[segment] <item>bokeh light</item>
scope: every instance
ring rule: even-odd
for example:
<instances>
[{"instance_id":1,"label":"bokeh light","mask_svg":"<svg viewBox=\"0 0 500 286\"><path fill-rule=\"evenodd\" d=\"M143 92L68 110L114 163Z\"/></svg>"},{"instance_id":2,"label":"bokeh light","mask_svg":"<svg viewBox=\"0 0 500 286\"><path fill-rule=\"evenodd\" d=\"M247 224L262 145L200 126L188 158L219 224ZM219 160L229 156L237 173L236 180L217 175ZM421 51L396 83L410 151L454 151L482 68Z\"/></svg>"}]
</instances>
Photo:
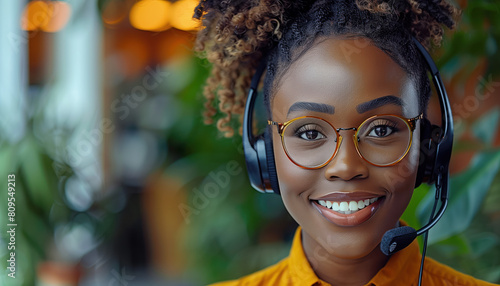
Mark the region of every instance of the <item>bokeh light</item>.
<instances>
[{"instance_id":1,"label":"bokeh light","mask_svg":"<svg viewBox=\"0 0 500 286\"><path fill-rule=\"evenodd\" d=\"M198 29L200 26L200 21L193 18L194 11L197 5L199 4L198 1L192 0L182 0L175 2L172 6L172 10L171 25L176 28L181 30L190 31Z\"/></svg>"},{"instance_id":2,"label":"bokeh light","mask_svg":"<svg viewBox=\"0 0 500 286\"><path fill-rule=\"evenodd\" d=\"M26 5L23 15L21 19L21 23L22 29L29 31L33 31L37 30L42 25L44 25L49 22L50 14L51 14L49 6L45 1L32 1Z\"/></svg>"},{"instance_id":3,"label":"bokeh light","mask_svg":"<svg viewBox=\"0 0 500 286\"><path fill-rule=\"evenodd\" d=\"M51 12L52 12L51 16L46 24L40 26L40 29L45 32L56 32L61 30L65 27L69 20L71 15L71 9L70 5L66 2L60 1L52 1L54 2L49 2L48 6L49 6Z\"/></svg>"},{"instance_id":4,"label":"bokeh light","mask_svg":"<svg viewBox=\"0 0 500 286\"><path fill-rule=\"evenodd\" d=\"M56 32L61 30L66 26L71 16L71 7L67 2L59 1L32 1L27 4L24 10L21 20L21 26L23 30L32 31L40 30L46 32Z\"/></svg>"},{"instance_id":5,"label":"bokeh light","mask_svg":"<svg viewBox=\"0 0 500 286\"><path fill-rule=\"evenodd\" d=\"M94 202L93 197L93 192L90 185L86 181L79 178L75 176L71 176L67 181L65 185L65 196L67 205L71 208L76 211L82 212L87 210L92 204Z\"/></svg>"},{"instance_id":6,"label":"bokeh light","mask_svg":"<svg viewBox=\"0 0 500 286\"><path fill-rule=\"evenodd\" d=\"M141 30L154 31L158 32L166 30L170 27L169 22L169 16L171 8L171 3L166 1L156 0L143 0L134 4L130 12L130 22L134 28Z\"/></svg>"}]
</instances>

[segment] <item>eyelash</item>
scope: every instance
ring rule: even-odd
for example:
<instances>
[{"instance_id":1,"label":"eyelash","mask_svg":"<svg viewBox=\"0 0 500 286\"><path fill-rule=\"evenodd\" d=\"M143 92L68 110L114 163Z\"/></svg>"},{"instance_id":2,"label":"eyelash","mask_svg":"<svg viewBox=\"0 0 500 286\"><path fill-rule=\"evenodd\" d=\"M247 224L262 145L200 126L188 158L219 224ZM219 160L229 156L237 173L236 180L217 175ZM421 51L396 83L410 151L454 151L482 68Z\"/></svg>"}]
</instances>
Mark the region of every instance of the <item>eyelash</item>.
<instances>
[{"instance_id":1,"label":"eyelash","mask_svg":"<svg viewBox=\"0 0 500 286\"><path fill-rule=\"evenodd\" d=\"M317 131L321 133L321 132L317 126L318 125L310 124L306 124L308 125L304 125L298 128L294 131L294 135L297 137L300 137L301 134L308 131Z\"/></svg>"},{"instance_id":2,"label":"eyelash","mask_svg":"<svg viewBox=\"0 0 500 286\"><path fill-rule=\"evenodd\" d=\"M379 120L372 122L368 128L367 127L367 131L371 131L373 128L381 126L387 126L393 129L394 132L398 132L399 130L396 123L389 120L387 120L379 119ZM385 122L380 122L380 121L384 121Z\"/></svg>"}]
</instances>

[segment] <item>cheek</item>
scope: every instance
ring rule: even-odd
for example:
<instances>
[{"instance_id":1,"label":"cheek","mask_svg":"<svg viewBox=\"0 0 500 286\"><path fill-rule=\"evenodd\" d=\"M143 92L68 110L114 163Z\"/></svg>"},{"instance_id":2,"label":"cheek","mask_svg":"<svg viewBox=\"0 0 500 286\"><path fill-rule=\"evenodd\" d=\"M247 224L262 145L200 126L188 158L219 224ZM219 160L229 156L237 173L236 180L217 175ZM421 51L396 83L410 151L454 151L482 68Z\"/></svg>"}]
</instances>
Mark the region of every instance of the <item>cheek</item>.
<instances>
[{"instance_id":1,"label":"cheek","mask_svg":"<svg viewBox=\"0 0 500 286\"><path fill-rule=\"evenodd\" d=\"M309 191L314 189L320 178L321 173L317 171L307 170L299 167L289 160L282 146L280 136L273 135L273 145L275 157L275 161L280 190L284 203L290 213L293 213L293 206L294 198L301 197L305 200L307 200Z\"/></svg>"},{"instance_id":2,"label":"cheek","mask_svg":"<svg viewBox=\"0 0 500 286\"><path fill-rule=\"evenodd\" d=\"M273 146L274 150L275 158L276 169L279 180L280 191L281 191L283 195L298 195L309 188L309 186L315 181L311 177L311 173L297 166L291 161L288 158L282 146L281 141L281 137L273 135Z\"/></svg>"},{"instance_id":3,"label":"cheek","mask_svg":"<svg viewBox=\"0 0 500 286\"><path fill-rule=\"evenodd\" d=\"M394 215L398 217L404 212L412 196L415 184L419 163L419 142L414 142L407 155L403 160L394 166L385 168L376 168L370 175L375 177L379 185L386 189L388 193Z\"/></svg>"}]
</instances>

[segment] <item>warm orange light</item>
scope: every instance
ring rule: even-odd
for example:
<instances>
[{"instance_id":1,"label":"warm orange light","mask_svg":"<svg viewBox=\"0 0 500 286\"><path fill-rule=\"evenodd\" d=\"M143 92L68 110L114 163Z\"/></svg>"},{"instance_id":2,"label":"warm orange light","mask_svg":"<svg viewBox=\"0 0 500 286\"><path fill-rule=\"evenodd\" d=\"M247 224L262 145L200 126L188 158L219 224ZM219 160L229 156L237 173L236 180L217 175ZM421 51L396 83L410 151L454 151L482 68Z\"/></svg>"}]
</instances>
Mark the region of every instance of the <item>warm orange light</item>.
<instances>
[{"instance_id":1,"label":"warm orange light","mask_svg":"<svg viewBox=\"0 0 500 286\"><path fill-rule=\"evenodd\" d=\"M136 28L141 30L154 31L162 31L167 29L170 27L168 18L170 11L171 7L171 3L167 1L157 0L142 0L135 3L130 12L130 23Z\"/></svg>"},{"instance_id":2,"label":"warm orange light","mask_svg":"<svg viewBox=\"0 0 500 286\"><path fill-rule=\"evenodd\" d=\"M52 14L48 22L40 26L40 30L47 32L56 32L64 28L68 22L70 18L71 14L71 9L70 5L66 2L60 1L53 1L48 3L50 8L51 8Z\"/></svg>"},{"instance_id":3,"label":"warm orange light","mask_svg":"<svg viewBox=\"0 0 500 286\"><path fill-rule=\"evenodd\" d=\"M50 20L52 12L48 4L44 1L32 1L27 4L24 10L23 15L21 19L21 25L22 29L29 31L33 31L38 30L41 25L46 25Z\"/></svg>"},{"instance_id":4,"label":"warm orange light","mask_svg":"<svg viewBox=\"0 0 500 286\"><path fill-rule=\"evenodd\" d=\"M67 23L71 15L71 7L67 2L59 1L32 1L26 5L21 20L21 25L22 29L29 31L41 30L47 32L56 32L62 29Z\"/></svg>"},{"instance_id":5,"label":"warm orange light","mask_svg":"<svg viewBox=\"0 0 500 286\"><path fill-rule=\"evenodd\" d=\"M193 0L181 0L172 4L171 25L176 28L182 30L189 31L198 29L200 26L200 21L193 19L194 10L199 3L199 1Z\"/></svg>"}]
</instances>

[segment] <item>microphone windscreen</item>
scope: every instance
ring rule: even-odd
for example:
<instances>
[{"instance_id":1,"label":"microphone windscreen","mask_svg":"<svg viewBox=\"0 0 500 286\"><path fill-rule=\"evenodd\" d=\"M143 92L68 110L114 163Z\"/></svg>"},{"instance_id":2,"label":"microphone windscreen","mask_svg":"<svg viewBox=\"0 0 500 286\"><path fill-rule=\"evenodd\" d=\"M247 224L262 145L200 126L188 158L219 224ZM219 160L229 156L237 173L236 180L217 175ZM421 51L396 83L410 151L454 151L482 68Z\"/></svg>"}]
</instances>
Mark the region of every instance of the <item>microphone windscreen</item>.
<instances>
[{"instance_id":1,"label":"microphone windscreen","mask_svg":"<svg viewBox=\"0 0 500 286\"><path fill-rule=\"evenodd\" d=\"M380 246L382 252L386 255L391 255L396 252L404 248L410 244L416 238L417 234L416 230L414 228L407 226L399 227L390 230L385 233L382 239Z\"/></svg>"}]
</instances>

